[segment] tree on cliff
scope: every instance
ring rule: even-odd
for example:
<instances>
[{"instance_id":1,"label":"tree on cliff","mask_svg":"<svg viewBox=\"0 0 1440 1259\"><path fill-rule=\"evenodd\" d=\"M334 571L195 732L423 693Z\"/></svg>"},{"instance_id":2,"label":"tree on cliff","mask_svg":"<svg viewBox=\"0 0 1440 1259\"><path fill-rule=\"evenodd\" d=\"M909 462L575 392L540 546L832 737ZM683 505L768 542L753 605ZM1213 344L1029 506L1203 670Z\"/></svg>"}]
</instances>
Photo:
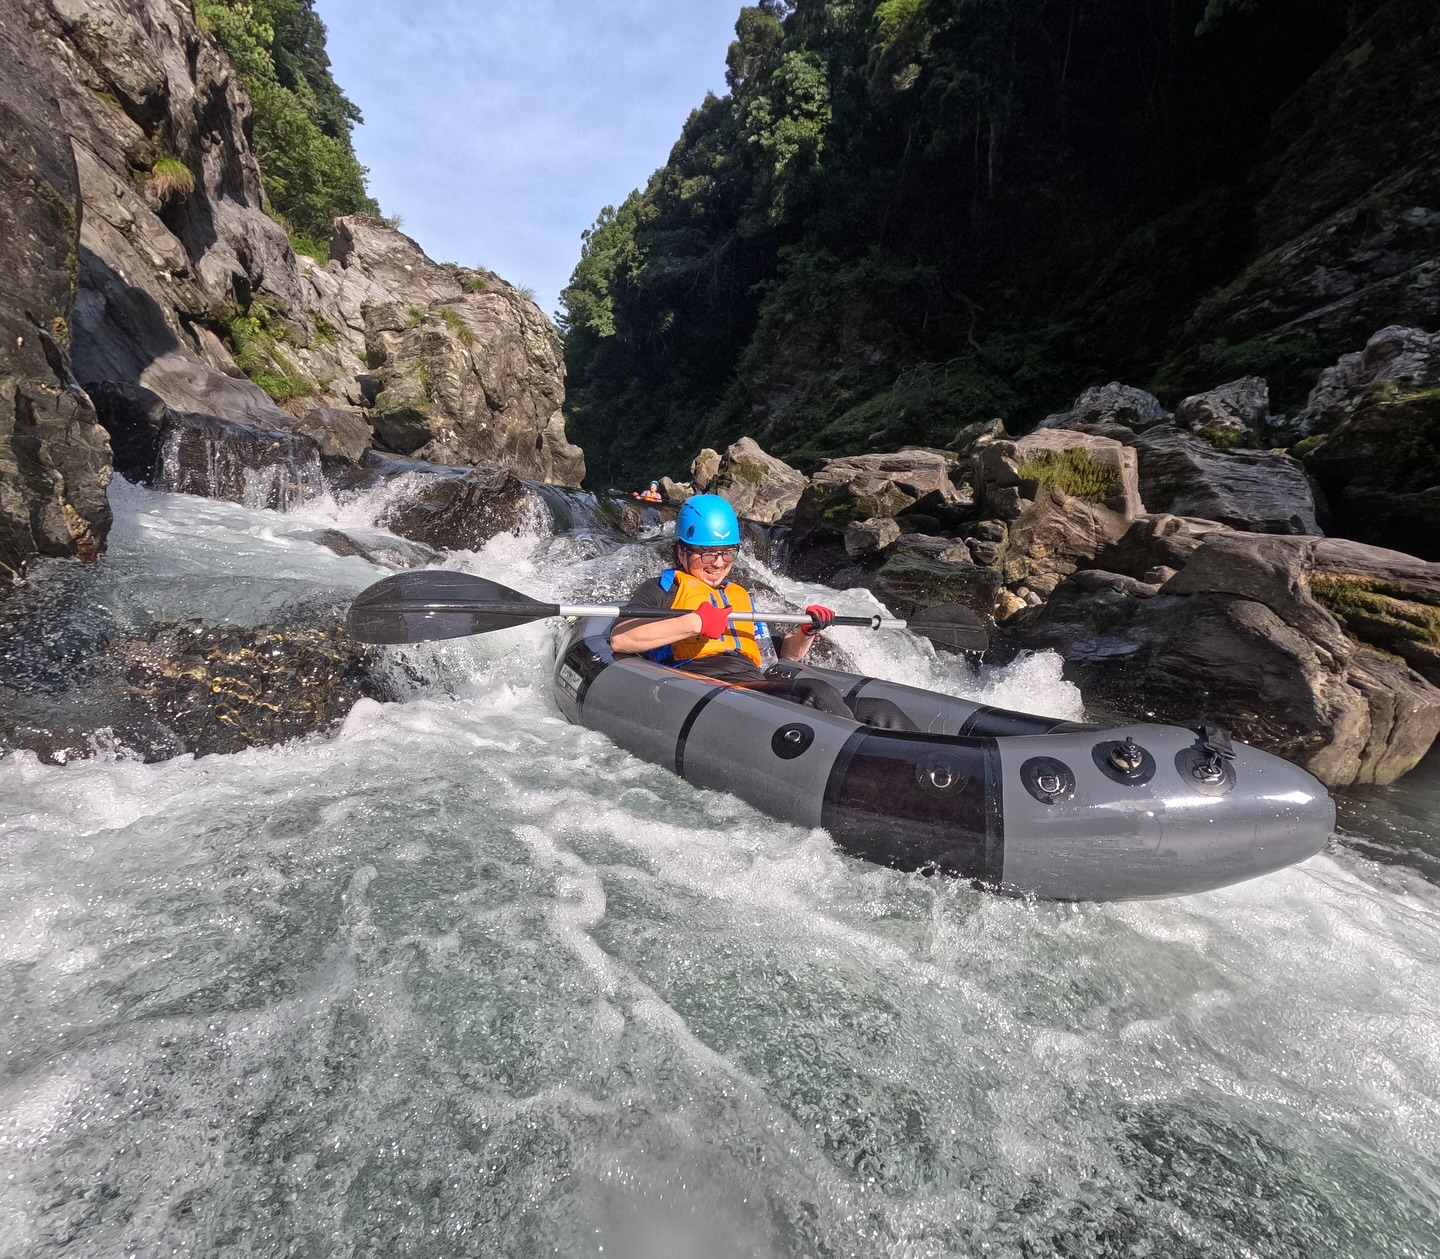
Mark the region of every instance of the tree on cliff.
<instances>
[{"instance_id":1,"label":"tree on cliff","mask_svg":"<svg viewBox=\"0 0 1440 1259\"><path fill-rule=\"evenodd\" d=\"M254 144L271 210L297 236L311 238L316 248L328 241L333 217L360 212L379 214L378 206L366 190L366 170L356 159L351 142L351 127L362 120L359 109L344 95L332 77L325 47L325 28L310 0L196 0L196 11L241 75L254 107Z\"/></svg>"},{"instance_id":2,"label":"tree on cliff","mask_svg":"<svg viewBox=\"0 0 1440 1259\"><path fill-rule=\"evenodd\" d=\"M607 207L585 237L582 256L563 298L572 429L602 476L630 478L677 469L700 444L722 445L746 431L794 462L854 451L880 430L889 442L946 440L961 423L1006 413L1031 421L1084 385L1122 373L1176 388L1215 383L1164 365L1178 325L1249 258L1271 114L1382 0L1178 0L1164 7L1138 0L766 0L741 10L727 61L727 96L707 98L688 118L666 164L618 208ZM1227 350L1243 370L1291 370L1297 382L1334 357L1337 347L1281 337Z\"/></svg>"}]
</instances>

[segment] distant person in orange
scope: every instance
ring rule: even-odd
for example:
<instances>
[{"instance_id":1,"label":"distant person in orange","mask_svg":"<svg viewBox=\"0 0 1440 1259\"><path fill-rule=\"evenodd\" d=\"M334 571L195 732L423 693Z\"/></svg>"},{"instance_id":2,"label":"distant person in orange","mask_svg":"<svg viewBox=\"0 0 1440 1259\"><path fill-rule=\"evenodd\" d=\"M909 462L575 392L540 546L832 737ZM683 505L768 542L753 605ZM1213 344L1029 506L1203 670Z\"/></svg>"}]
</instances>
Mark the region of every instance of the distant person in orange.
<instances>
[{"instance_id":1,"label":"distant person in orange","mask_svg":"<svg viewBox=\"0 0 1440 1259\"><path fill-rule=\"evenodd\" d=\"M641 501L658 503L663 501L663 496L658 485L658 481L652 480L645 491L633 495Z\"/></svg>"}]
</instances>

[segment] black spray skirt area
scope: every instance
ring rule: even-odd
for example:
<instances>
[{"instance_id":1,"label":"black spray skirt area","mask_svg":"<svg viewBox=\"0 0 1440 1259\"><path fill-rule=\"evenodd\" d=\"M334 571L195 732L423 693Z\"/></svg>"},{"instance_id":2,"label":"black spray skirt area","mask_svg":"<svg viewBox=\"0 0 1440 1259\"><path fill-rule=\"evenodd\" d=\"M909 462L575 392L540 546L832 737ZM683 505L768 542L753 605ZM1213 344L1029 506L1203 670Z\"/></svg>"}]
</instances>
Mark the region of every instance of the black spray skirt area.
<instances>
[{"instance_id":1,"label":"black spray skirt area","mask_svg":"<svg viewBox=\"0 0 1440 1259\"><path fill-rule=\"evenodd\" d=\"M821 678L847 697L890 699L920 731L881 730L771 695L610 652L609 621L576 622L562 641L554 677L554 696L568 720L602 733L633 754L671 770L698 787L728 792L783 821L826 829L846 853L898 869L948 873L1006 892L1062 900L1110 900L1174 896L1220 887L1286 867L1321 851L1333 831L1334 805L1323 786L1305 770L1270 754L1228 739L1215 729L1136 724L1104 729L1000 709L900 684L786 662L778 667L791 676Z\"/></svg>"}]
</instances>

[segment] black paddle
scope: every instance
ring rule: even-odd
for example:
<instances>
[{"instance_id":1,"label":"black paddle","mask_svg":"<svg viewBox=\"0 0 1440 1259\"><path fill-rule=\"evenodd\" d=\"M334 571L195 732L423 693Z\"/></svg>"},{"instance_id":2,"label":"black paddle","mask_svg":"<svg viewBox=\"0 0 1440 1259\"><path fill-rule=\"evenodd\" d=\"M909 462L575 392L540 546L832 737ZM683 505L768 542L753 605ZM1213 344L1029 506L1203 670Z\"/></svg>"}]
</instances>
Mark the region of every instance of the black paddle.
<instances>
[{"instance_id":1,"label":"black paddle","mask_svg":"<svg viewBox=\"0 0 1440 1259\"><path fill-rule=\"evenodd\" d=\"M380 644L399 644L446 639L490 632L556 616L659 619L686 615L686 610L612 605L568 605L539 602L497 583L461 572L427 570L401 573L384 579L363 590L353 601L346 623L351 636L361 641ZM877 629L908 629L954 650L980 652L988 646L988 635L979 617L970 608L952 603L927 609L914 619L906 620L879 616L836 616L831 625ZM730 612L730 621L761 621L769 625L797 626L818 623L810 615L762 612Z\"/></svg>"}]
</instances>

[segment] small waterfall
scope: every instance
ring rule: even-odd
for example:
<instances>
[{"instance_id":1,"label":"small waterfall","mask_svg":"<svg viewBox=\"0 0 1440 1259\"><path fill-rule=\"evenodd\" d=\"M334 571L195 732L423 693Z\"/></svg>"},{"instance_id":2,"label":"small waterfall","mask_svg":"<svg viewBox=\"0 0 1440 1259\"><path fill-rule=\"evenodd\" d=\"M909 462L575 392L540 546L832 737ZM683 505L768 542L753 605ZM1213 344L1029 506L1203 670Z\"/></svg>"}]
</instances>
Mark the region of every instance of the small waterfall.
<instances>
[{"instance_id":1,"label":"small waterfall","mask_svg":"<svg viewBox=\"0 0 1440 1259\"><path fill-rule=\"evenodd\" d=\"M288 512L328 492L315 443L300 435L253 428L196 413L172 416L163 439L156 488L235 502L247 507Z\"/></svg>"}]
</instances>

